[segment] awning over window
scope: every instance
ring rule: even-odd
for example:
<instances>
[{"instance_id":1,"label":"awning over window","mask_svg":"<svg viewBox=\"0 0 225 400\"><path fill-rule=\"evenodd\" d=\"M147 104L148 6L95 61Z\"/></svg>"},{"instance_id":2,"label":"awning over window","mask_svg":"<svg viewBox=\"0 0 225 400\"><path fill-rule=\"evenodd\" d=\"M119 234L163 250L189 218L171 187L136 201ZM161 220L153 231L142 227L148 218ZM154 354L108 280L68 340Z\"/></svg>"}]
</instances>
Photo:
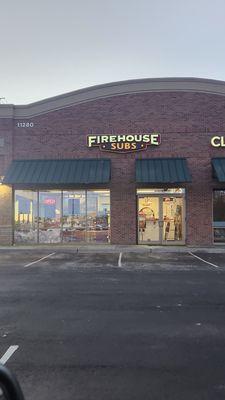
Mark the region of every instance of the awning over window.
<instances>
[{"instance_id":1,"label":"awning over window","mask_svg":"<svg viewBox=\"0 0 225 400\"><path fill-rule=\"evenodd\" d=\"M214 158L212 159L213 173L216 178L217 178L219 182L225 182L225 158Z\"/></svg>"},{"instance_id":2,"label":"awning over window","mask_svg":"<svg viewBox=\"0 0 225 400\"><path fill-rule=\"evenodd\" d=\"M101 184L108 183L110 179L110 159L65 159L63 160L16 160L12 162L5 176L3 183L10 184L14 184L55 185L88 184Z\"/></svg>"},{"instance_id":3,"label":"awning over window","mask_svg":"<svg viewBox=\"0 0 225 400\"><path fill-rule=\"evenodd\" d=\"M191 182L191 177L188 168L186 159L182 158L157 158L153 159L144 159L136 160L136 183L174 183Z\"/></svg>"}]
</instances>

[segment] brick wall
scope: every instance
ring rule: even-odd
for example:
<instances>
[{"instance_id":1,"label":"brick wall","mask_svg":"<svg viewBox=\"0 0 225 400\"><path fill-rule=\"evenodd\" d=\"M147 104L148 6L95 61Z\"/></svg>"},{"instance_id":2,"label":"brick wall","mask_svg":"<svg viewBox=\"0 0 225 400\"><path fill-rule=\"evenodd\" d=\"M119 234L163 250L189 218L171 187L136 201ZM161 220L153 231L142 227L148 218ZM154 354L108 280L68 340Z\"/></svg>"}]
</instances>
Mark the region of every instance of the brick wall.
<instances>
[{"instance_id":1,"label":"brick wall","mask_svg":"<svg viewBox=\"0 0 225 400\"><path fill-rule=\"evenodd\" d=\"M4 185L0 185L0 244L12 244L12 188ZM0 176L4 176L7 168L10 164L12 159L13 145L13 120L8 118L6 119L2 118L4 119L0 119Z\"/></svg>"},{"instance_id":2,"label":"brick wall","mask_svg":"<svg viewBox=\"0 0 225 400\"><path fill-rule=\"evenodd\" d=\"M225 187L212 178L211 157L225 157L225 149L211 147L210 140L213 135L225 133L225 97L212 94L175 92L165 93L160 92L126 95L92 101L41 115L30 119L34 124L34 128L17 128L15 123L22 120L15 120L13 128L9 125L13 122L5 121L5 128L0 124L0 138L5 131L9 154L5 155L7 165L12 156L14 159L61 158L86 158L105 157L111 158L112 168L112 177L110 185L111 195L111 211L112 243L136 243L136 205L135 158L164 157L186 157L192 176L192 183L183 185L186 189L187 228L187 244L197 244L206 245L212 243L212 189ZM101 151L97 148L88 149L86 145L86 135L91 134L114 134L149 132L156 131L161 133L162 142L159 147L149 146L147 151L127 154L114 154ZM13 131L13 140L11 135Z\"/></svg>"}]
</instances>

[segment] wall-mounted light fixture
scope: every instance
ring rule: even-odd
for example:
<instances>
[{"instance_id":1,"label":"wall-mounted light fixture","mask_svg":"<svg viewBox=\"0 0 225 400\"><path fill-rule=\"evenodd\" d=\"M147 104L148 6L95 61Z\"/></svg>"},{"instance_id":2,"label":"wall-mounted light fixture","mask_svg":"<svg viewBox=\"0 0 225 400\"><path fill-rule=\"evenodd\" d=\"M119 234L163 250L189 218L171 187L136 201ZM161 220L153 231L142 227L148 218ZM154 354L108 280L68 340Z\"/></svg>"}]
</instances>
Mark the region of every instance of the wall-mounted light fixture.
<instances>
[{"instance_id":1,"label":"wall-mounted light fixture","mask_svg":"<svg viewBox=\"0 0 225 400\"><path fill-rule=\"evenodd\" d=\"M4 176L1 176L0 174L0 185L2 185L3 184Z\"/></svg>"}]
</instances>

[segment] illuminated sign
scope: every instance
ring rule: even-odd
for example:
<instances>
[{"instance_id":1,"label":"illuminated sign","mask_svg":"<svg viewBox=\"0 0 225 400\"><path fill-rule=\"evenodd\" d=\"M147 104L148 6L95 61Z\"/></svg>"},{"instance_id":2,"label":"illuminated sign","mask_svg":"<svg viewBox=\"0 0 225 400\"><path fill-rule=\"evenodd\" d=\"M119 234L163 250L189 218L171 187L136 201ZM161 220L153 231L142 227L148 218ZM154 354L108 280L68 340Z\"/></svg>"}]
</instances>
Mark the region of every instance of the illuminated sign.
<instances>
[{"instance_id":1,"label":"illuminated sign","mask_svg":"<svg viewBox=\"0 0 225 400\"><path fill-rule=\"evenodd\" d=\"M225 137L223 136L215 136L211 138L211 145L214 147L225 147Z\"/></svg>"},{"instance_id":2,"label":"illuminated sign","mask_svg":"<svg viewBox=\"0 0 225 400\"><path fill-rule=\"evenodd\" d=\"M55 205L56 204L56 200L51 198L48 198L44 199L43 203L47 205Z\"/></svg>"},{"instance_id":3,"label":"illuminated sign","mask_svg":"<svg viewBox=\"0 0 225 400\"><path fill-rule=\"evenodd\" d=\"M124 153L145 150L147 149L147 146L153 145L158 146L161 142L161 138L159 133L153 132L155 133L141 134L136 134L104 135L89 135L87 138L87 144L89 148L98 146L101 149L99 150Z\"/></svg>"}]
</instances>

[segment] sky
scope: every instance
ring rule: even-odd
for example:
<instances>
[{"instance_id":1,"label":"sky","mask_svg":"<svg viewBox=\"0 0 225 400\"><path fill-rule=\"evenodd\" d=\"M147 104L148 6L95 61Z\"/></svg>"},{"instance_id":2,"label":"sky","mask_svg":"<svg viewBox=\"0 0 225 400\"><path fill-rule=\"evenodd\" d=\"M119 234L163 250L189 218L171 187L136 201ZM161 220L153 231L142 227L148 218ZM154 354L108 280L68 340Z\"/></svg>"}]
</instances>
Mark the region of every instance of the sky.
<instances>
[{"instance_id":1,"label":"sky","mask_svg":"<svg viewBox=\"0 0 225 400\"><path fill-rule=\"evenodd\" d=\"M99 84L131 79L162 77L197 77L225 80L225 0L219 0L70 0L0 0L0 98L5 98L0 102L18 104L26 104L79 89Z\"/></svg>"}]
</instances>

